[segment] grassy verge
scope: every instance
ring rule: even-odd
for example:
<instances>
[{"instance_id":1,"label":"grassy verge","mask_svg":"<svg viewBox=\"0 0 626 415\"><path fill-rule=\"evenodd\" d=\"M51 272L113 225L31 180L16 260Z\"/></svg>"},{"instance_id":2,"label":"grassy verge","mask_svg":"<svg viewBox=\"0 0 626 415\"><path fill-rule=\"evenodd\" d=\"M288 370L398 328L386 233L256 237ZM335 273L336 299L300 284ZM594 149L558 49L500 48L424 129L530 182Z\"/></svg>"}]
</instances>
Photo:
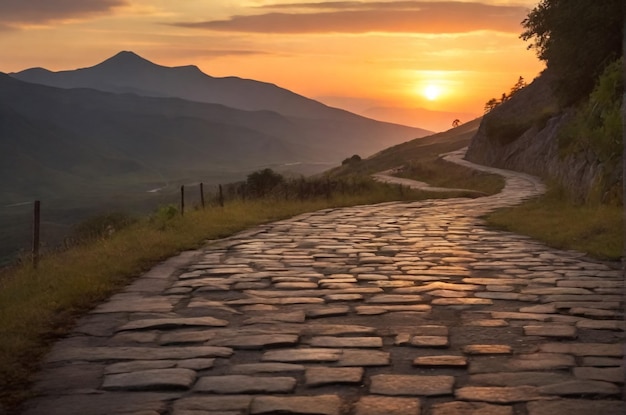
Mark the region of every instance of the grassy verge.
<instances>
[{"instance_id":1,"label":"grassy verge","mask_svg":"<svg viewBox=\"0 0 626 415\"><path fill-rule=\"evenodd\" d=\"M496 228L530 236L535 239L542 241L553 247L561 249L571 249L587 253L596 258L607 260L619 260L622 254L623 246L623 207L606 205L576 205L559 190L553 187L546 194L541 197L518 206L499 210L486 217L488 224Z\"/></svg>"},{"instance_id":2,"label":"grassy verge","mask_svg":"<svg viewBox=\"0 0 626 415\"><path fill-rule=\"evenodd\" d=\"M116 232L107 238L100 238L65 251L43 257L37 271L25 264L0 273L0 376L0 405L12 409L27 397L32 374L38 369L39 361L48 350L53 340L67 333L77 318L123 287L134 278L158 262L181 251L196 248L210 240L224 237L255 225L290 217L302 213L330 207L349 206L397 200L419 200L432 195L377 183L370 180L360 180L357 193L336 193L306 200L281 200L276 198L228 202L224 208L215 207L187 212L183 215L157 215L142 220Z\"/></svg>"},{"instance_id":3,"label":"grassy verge","mask_svg":"<svg viewBox=\"0 0 626 415\"><path fill-rule=\"evenodd\" d=\"M505 180L499 175L482 172L449 162L439 158L425 159L420 163L408 163L397 172L396 176L425 182L432 186L438 187L457 188L473 190L490 195L500 192L504 186Z\"/></svg>"}]
</instances>

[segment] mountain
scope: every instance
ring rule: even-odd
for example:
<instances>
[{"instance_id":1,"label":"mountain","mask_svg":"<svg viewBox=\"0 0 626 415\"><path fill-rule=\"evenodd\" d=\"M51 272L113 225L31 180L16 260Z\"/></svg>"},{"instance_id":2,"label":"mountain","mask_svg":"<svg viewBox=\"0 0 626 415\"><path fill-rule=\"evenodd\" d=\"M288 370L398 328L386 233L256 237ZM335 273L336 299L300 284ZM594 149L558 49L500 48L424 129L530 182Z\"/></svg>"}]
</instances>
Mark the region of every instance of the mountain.
<instances>
[{"instance_id":1,"label":"mountain","mask_svg":"<svg viewBox=\"0 0 626 415\"><path fill-rule=\"evenodd\" d=\"M351 114L333 119L319 119L289 116L270 111L247 111L216 104L195 102L177 98L149 97L126 93L112 93L83 88L65 89L23 82L0 72L0 208L0 228L11 236L16 215L27 221L28 214L20 204L40 198L45 204L48 224L73 222L97 210L132 209L139 204L149 209L175 201L174 194L179 185L203 181L209 185L239 180L252 171L267 167L279 168L286 165L314 165L318 172L353 154L368 155L388 146L420 136L423 130L371 120ZM0 252L11 237L0 243ZM157 193L146 193L153 189L162 189ZM18 204L15 209L6 206Z\"/></svg>"},{"instance_id":2,"label":"mountain","mask_svg":"<svg viewBox=\"0 0 626 415\"><path fill-rule=\"evenodd\" d=\"M356 119L356 115L343 110L329 107L321 103L272 84L235 77L216 78L205 74L196 66L167 67L155 64L132 52L123 51L95 66L74 70L54 72L41 68L29 69L9 75L23 81L62 88L91 88L114 93L133 93L138 95L154 97L176 97L191 101L220 104L234 108L253 111L262 110L274 111L285 115L316 119L343 120L349 118ZM426 135L430 131L422 130L420 136Z\"/></svg>"}]
</instances>

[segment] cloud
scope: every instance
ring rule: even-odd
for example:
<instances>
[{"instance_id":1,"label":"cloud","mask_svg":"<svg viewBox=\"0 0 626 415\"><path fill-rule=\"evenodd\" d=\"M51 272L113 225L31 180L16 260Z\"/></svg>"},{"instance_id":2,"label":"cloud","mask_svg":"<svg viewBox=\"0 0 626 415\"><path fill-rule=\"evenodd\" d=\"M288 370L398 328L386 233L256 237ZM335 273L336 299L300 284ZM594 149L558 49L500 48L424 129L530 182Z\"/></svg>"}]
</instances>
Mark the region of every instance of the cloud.
<instances>
[{"instance_id":1,"label":"cloud","mask_svg":"<svg viewBox=\"0 0 626 415\"><path fill-rule=\"evenodd\" d=\"M0 28L13 28L25 25L40 25L62 20L89 17L94 15L110 13L116 7L128 5L128 0L19 0L0 0Z\"/></svg>"},{"instance_id":2,"label":"cloud","mask_svg":"<svg viewBox=\"0 0 626 415\"><path fill-rule=\"evenodd\" d=\"M518 33L521 29L520 23L526 16L528 11L525 7L517 6L488 5L480 3L446 1L438 2L411 1L379 2L371 3L346 1L348 2L331 2L292 4L280 4L263 6L259 9L277 9L281 11L249 15L235 15L226 20L215 20L196 22L181 22L172 24L181 27L202 29L216 31L258 33L294 34L319 33L365 33L372 32L437 34L442 33L459 33L483 30Z\"/></svg>"}]
</instances>

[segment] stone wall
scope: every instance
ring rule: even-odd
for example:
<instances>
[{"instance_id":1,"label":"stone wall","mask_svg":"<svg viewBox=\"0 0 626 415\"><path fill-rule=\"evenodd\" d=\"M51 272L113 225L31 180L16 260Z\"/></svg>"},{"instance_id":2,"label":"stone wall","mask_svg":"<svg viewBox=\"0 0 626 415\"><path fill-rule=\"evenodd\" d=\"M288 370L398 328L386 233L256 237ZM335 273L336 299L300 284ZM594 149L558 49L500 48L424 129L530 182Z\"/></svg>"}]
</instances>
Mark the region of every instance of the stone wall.
<instances>
[{"instance_id":1,"label":"stone wall","mask_svg":"<svg viewBox=\"0 0 626 415\"><path fill-rule=\"evenodd\" d=\"M606 193L607 189L601 189L603 177L606 173L595 156L591 151L582 151L577 154L560 154L558 142L558 132L571 115L571 111L558 111L556 100L550 91L548 76L542 75L507 101L485 115L477 132L471 142L466 156L467 160L481 164L524 172L539 176L546 180L552 180L563 186L571 195L580 200L588 200L594 192ZM620 172L609 172L609 176L619 176ZM593 196L606 199L605 195L597 194Z\"/></svg>"}]
</instances>

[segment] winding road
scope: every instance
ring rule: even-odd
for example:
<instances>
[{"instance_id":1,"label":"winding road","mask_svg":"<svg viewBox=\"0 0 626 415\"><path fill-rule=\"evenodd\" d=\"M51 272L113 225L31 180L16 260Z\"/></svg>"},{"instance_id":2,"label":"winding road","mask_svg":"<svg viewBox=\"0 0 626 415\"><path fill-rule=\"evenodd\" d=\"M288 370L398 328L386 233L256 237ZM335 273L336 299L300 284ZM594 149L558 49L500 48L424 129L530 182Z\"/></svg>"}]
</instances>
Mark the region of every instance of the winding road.
<instances>
[{"instance_id":1,"label":"winding road","mask_svg":"<svg viewBox=\"0 0 626 415\"><path fill-rule=\"evenodd\" d=\"M446 154L448 160L504 175L507 186L497 195L474 199L463 198L391 203L319 211L259 227L181 255L159 265L83 318L72 334L54 345L34 386L39 396L27 402L24 415L242 415L255 414L394 415L617 415L626 413L625 402L621 400L624 378L623 279L613 264L592 260L577 252L556 250L523 236L487 229L480 217L495 208L514 205L545 191L540 181L530 175L473 165L462 159L463 151Z\"/></svg>"}]
</instances>

